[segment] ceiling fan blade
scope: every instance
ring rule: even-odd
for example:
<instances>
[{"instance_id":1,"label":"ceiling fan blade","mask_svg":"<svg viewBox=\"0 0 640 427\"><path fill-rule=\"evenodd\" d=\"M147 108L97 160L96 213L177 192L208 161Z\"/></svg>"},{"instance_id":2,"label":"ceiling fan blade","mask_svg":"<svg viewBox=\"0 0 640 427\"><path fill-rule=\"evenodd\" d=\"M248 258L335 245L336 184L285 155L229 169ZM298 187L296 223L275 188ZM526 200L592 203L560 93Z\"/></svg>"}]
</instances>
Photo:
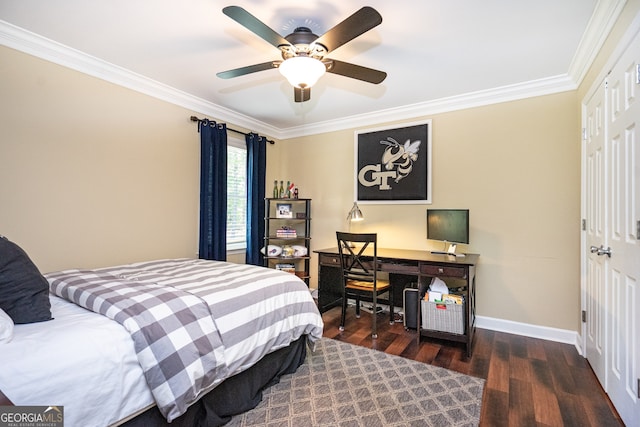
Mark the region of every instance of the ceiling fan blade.
<instances>
[{"instance_id":1,"label":"ceiling fan blade","mask_svg":"<svg viewBox=\"0 0 640 427\"><path fill-rule=\"evenodd\" d=\"M282 61L278 60L279 61L272 61L259 64L256 64L235 69L219 72L216 75L221 78L226 79L232 78L248 74L271 69L277 68Z\"/></svg>"},{"instance_id":2,"label":"ceiling fan blade","mask_svg":"<svg viewBox=\"0 0 640 427\"><path fill-rule=\"evenodd\" d=\"M324 60L328 72L356 79L375 84L378 84L385 80L387 73L385 72L365 67L349 63L331 59L332 60Z\"/></svg>"},{"instance_id":3,"label":"ceiling fan blade","mask_svg":"<svg viewBox=\"0 0 640 427\"><path fill-rule=\"evenodd\" d=\"M275 47L279 47L281 45L289 45L289 42L283 37L254 16L241 7L237 6L228 6L223 9L223 13L231 18Z\"/></svg>"},{"instance_id":4,"label":"ceiling fan blade","mask_svg":"<svg viewBox=\"0 0 640 427\"><path fill-rule=\"evenodd\" d=\"M378 25L382 22L382 16L376 10L369 6L365 6L335 26L317 39L315 42L322 45L330 52Z\"/></svg>"},{"instance_id":5,"label":"ceiling fan blade","mask_svg":"<svg viewBox=\"0 0 640 427\"><path fill-rule=\"evenodd\" d=\"M297 102L302 102L309 101L310 99L310 88L306 88L302 89L303 88L294 87L294 101Z\"/></svg>"}]
</instances>

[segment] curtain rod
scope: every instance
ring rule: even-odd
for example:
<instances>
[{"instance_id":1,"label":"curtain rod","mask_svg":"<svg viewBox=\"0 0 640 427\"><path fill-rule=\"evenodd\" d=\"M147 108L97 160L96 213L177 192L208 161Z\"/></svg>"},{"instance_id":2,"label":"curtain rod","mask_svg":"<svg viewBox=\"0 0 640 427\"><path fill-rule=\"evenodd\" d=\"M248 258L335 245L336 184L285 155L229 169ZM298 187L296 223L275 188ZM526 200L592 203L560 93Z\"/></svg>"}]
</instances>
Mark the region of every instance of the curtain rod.
<instances>
[{"instance_id":1,"label":"curtain rod","mask_svg":"<svg viewBox=\"0 0 640 427\"><path fill-rule=\"evenodd\" d=\"M227 127L227 130L230 131L240 134L246 136L250 134L243 132ZM201 122L205 120L203 119L201 119L195 116L190 116L190 120L194 122ZM272 140L266 139L269 144L273 145L276 143Z\"/></svg>"}]
</instances>

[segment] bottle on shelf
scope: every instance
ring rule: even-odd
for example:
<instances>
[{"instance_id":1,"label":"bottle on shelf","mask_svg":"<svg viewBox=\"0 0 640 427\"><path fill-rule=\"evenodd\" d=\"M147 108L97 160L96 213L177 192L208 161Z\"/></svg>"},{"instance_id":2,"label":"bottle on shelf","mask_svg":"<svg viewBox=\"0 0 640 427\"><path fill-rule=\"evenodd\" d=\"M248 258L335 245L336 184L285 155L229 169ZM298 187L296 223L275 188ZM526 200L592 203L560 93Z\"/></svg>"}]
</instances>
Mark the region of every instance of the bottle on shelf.
<instances>
[{"instance_id":1,"label":"bottle on shelf","mask_svg":"<svg viewBox=\"0 0 640 427\"><path fill-rule=\"evenodd\" d=\"M283 181L280 181L280 185L278 198L284 198L284 190Z\"/></svg>"},{"instance_id":2,"label":"bottle on shelf","mask_svg":"<svg viewBox=\"0 0 640 427\"><path fill-rule=\"evenodd\" d=\"M273 198L279 198L279 192L277 182L277 180L275 180L274 183L273 194Z\"/></svg>"},{"instance_id":3,"label":"bottle on shelf","mask_svg":"<svg viewBox=\"0 0 640 427\"><path fill-rule=\"evenodd\" d=\"M287 181L287 185L285 191L285 198L291 198L290 181Z\"/></svg>"}]
</instances>

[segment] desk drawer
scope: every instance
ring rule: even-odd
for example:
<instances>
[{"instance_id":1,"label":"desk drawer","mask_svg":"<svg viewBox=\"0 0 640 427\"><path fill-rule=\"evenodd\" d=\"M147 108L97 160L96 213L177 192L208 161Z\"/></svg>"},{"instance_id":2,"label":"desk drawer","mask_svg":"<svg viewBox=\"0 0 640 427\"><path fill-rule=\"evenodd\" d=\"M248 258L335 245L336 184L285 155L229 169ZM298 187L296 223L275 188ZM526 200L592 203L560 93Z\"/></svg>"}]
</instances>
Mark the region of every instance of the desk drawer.
<instances>
[{"instance_id":1,"label":"desk drawer","mask_svg":"<svg viewBox=\"0 0 640 427\"><path fill-rule=\"evenodd\" d=\"M340 267L341 263L340 262L340 256L336 254L336 255L319 254L319 263L320 265L331 266Z\"/></svg>"},{"instance_id":2,"label":"desk drawer","mask_svg":"<svg viewBox=\"0 0 640 427\"><path fill-rule=\"evenodd\" d=\"M431 276L454 277L467 278L466 269L463 267L455 267L442 265L438 265L422 264L420 267L420 272L425 275Z\"/></svg>"},{"instance_id":3,"label":"desk drawer","mask_svg":"<svg viewBox=\"0 0 640 427\"><path fill-rule=\"evenodd\" d=\"M413 275L419 275L419 268L417 264L412 265L408 264L397 263L387 262L381 261L383 262L379 262L380 268L378 268L382 271L393 273Z\"/></svg>"}]
</instances>

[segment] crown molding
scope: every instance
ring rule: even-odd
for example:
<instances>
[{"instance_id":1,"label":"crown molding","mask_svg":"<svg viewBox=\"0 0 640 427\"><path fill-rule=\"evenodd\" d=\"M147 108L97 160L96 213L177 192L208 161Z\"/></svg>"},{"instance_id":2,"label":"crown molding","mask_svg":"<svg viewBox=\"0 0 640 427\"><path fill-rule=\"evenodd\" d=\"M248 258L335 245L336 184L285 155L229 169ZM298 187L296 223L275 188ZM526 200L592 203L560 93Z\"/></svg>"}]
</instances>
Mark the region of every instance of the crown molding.
<instances>
[{"instance_id":1,"label":"crown molding","mask_svg":"<svg viewBox=\"0 0 640 427\"><path fill-rule=\"evenodd\" d=\"M568 75L576 82L577 86L579 86L590 68L628 0L599 0L589 21L587 27L569 67Z\"/></svg>"},{"instance_id":2,"label":"crown molding","mask_svg":"<svg viewBox=\"0 0 640 427\"><path fill-rule=\"evenodd\" d=\"M578 85L567 75L561 75L487 90L479 91L451 97L384 110L380 110L370 113L346 117L342 119L303 125L303 126L282 129L281 139L285 139L353 128L376 125L419 117L506 102L567 91L576 89Z\"/></svg>"},{"instance_id":3,"label":"crown molding","mask_svg":"<svg viewBox=\"0 0 640 427\"><path fill-rule=\"evenodd\" d=\"M87 54L4 21L0 19L0 44L74 70L159 99L194 111L200 114L204 114L217 120L230 122L237 126L243 127L259 133L275 136L280 133L279 129L219 105L210 102L146 77Z\"/></svg>"},{"instance_id":4,"label":"crown molding","mask_svg":"<svg viewBox=\"0 0 640 427\"><path fill-rule=\"evenodd\" d=\"M0 43L6 46L40 58L188 109L198 113L278 139L286 139L404 120L417 117L453 111L562 92L576 89L588 70L625 5L626 0L599 0L567 74L445 98L328 121L287 128L278 128L227 108L192 95L64 45L0 20Z\"/></svg>"}]
</instances>

